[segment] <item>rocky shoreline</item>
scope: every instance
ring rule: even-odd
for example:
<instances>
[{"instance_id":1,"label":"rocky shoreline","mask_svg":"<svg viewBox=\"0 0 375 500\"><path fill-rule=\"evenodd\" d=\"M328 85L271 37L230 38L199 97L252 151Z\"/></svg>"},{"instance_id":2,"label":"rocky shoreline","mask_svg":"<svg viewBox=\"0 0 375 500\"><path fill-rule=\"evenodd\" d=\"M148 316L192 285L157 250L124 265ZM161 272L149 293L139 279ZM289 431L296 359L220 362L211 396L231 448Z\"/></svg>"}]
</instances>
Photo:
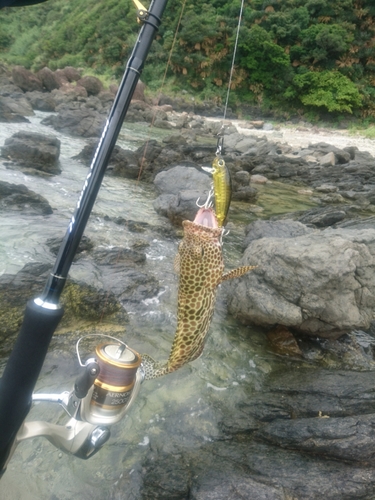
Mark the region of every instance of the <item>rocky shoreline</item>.
<instances>
[{"instance_id":1,"label":"rocky shoreline","mask_svg":"<svg viewBox=\"0 0 375 500\"><path fill-rule=\"evenodd\" d=\"M375 338L373 316L375 305L375 158L353 146L340 148L320 141L301 148L271 140L258 131L265 123L253 121L254 135L241 133L234 125L227 125L225 159L233 180L233 200L242 202L241 208L253 206L262 194L260 187L275 182L299 187L316 203L316 208L249 223L244 229L242 263L258 266L252 273L222 288L229 312L241 323L262 326L271 352L279 358L279 369L265 375L263 387L257 387L251 397L230 408L217 396L214 415L202 413L194 425L181 414L170 418L174 434L182 436L196 425L197 434L215 421L219 432L194 448L187 448L164 428L158 430L140 463L113 486L108 498L121 499L127 490L136 499L220 499L314 500L323 497L334 500L374 499L375 491L373 428L375 411L373 384ZM84 165L89 165L114 94L92 79L84 80L70 68L55 73L45 70L40 76L18 71L1 73L0 122L18 122L21 130L7 139L0 152L7 169L19 169L27 175L58 179L60 172L60 145L53 134L54 130L87 139L86 146L76 158ZM145 102L141 87L129 111L128 121L146 122L171 132L162 143L152 140L133 151L116 146L107 175L136 179L154 186L157 194L153 208L171 222L169 236L178 233L182 219L194 217L197 199L206 197L211 179L200 167L210 165L216 150L214 137L222 124L191 112L175 110L170 102L158 106ZM103 320L114 328L127 322L126 304L154 298L161 285L142 269L147 256L141 243L130 248L100 249L86 240L76 258L94 263L104 289L106 308L102 310L104 292L78 282L70 284L64 300L73 314L66 317L62 330L79 329L80 321L105 315ZM0 279L3 353L18 330L25 297L43 282L49 265L28 265L16 275L3 275ZM15 212L44 216L53 210L47 200L24 186L0 181L0 209L4 215ZM43 121L52 131L47 135L22 132L22 124L36 109L51 113ZM119 218L111 222L122 224L134 232L153 231L160 239L168 237L165 230ZM52 240L46 243L53 254L60 242Z\"/></svg>"}]
</instances>

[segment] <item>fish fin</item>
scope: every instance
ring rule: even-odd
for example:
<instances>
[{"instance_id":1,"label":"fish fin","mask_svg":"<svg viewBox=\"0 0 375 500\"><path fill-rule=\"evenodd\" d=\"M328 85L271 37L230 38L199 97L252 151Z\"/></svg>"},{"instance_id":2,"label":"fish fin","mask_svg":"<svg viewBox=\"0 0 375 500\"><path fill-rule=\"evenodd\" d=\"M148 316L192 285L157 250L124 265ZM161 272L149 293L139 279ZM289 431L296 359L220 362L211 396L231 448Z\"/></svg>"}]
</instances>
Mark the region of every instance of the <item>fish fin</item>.
<instances>
[{"instance_id":1,"label":"fish fin","mask_svg":"<svg viewBox=\"0 0 375 500\"><path fill-rule=\"evenodd\" d=\"M223 275L221 278L220 282L234 278L240 277L258 266L242 266L225 273Z\"/></svg>"},{"instance_id":2,"label":"fish fin","mask_svg":"<svg viewBox=\"0 0 375 500\"><path fill-rule=\"evenodd\" d=\"M179 274L180 272L180 255L178 252L177 254L174 261L174 270L176 274Z\"/></svg>"},{"instance_id":3,"label":"fish fin","mask_svg":"<svg viewBox=\"0 0 375 500\"><path fill-rule=\"evenodd\" d=\"M162 376L169 373L167 363L161 363L156 361L147 354L142 354L141 356L142 360L142 364L144 372L144 380L150 380Z\"/></svg>"}]
</instances>

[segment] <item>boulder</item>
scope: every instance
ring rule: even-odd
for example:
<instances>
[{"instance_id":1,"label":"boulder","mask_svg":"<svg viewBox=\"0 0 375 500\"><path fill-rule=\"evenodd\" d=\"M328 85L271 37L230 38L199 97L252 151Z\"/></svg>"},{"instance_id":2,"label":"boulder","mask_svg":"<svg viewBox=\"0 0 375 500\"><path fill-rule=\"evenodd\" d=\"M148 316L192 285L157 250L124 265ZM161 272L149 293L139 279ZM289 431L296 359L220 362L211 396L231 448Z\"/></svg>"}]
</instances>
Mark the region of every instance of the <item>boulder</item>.
<instances>
[{"instance_id":1,"label":"boulder","mask_svg":"<svg viewBox=\"0 0 375 500\"><path fill-rule=\"evenodd\" d=\"M246 236L244 244L246 248L252 242L264 238L293 238L313 232L313 229L309 228L301 223L293 220L287 219L288 220L273 221L257 220L253 222L246 227Z\"/></svg>"},{"instance_id":2,"label":"boulder","mask_svg":"<svg viewBox=\"0 0 375 500\"><path fill-rule=\"evenodd\" d=\"M167 194L174 194L176 195L180 192L186 190L196 190L199 186L199 190L202 194L210 189L211 181L210 177L206 174L191 165L190 167L187 161L185 165L177 165L165 171L159 172L154 179L154 183L160 193Z\"/></svg>"},{"instance_id":3,"label":"boulder","mask_svg":"<svg viewBox=\"0 0 375 500\"><path fill-rule=\"evenodd\" d=\"M60 145L60 141L56 138L52 136L47 136L42 134L24 131L19 131L5 141L4 145L1 149L1 156L11 160L17 165L55 175L61 172L59 165Z\"/></svg>"},{"instance_id":4,"label":"boulder","mask_svg":"<svg viewBox=\"0 0 375 500\"><path fill-rule=\"evenodd\" d=\"M43 89L43 85L39 78L35 74L21 66L15 66L12 70L12 76L14 84L21 88L24 91L32 91L36 90L40 91Z\"/></svg>"},{"instance_id":5,"label":"boulder","mask_svg":"<svg viewBox=\"0 0 375 500\"><path fill-rule=\"evenodd\" d=\"M375 305L375 230L326 229L320 232L315 232L292 238L279 238L271 237L258 239L250 243L245 252L242 263L259 266L253 271L245 275L234 284L228 283L228 299L229 311L245 323L266 326L278 324L290 327L307 335L334 338L352 330L369 328Z\"/></svg>"},{"instance_id":6,"label":"boulder","mask_svg":"<svg viewBox=\"0 0 375 500\"><path fill-rule=\"evenodd\" d=\"M87 92L88 95L96 95L100 93L103 89L103 85L99 79L93 76L84 76L84 77L80 79L77 81L77 85L78 85L85 88Z\"/></svg>"},{"instance_id":7,"label":"boulder","mask_svg":"<svg viewBox=\"0 0 375 500\"><path fill-rule=\"evenodd\" d=\"M145 97L144 93L146 86L141 80L138 80L136 87L133 94L132 99L133 100L145 101Z\"/></svg>"},{"instance_id":8,"label":"boulder","mask_svg":"<svg viewBox=\"0 0 375 500\"><path fill-rule=\"evenodd\" d=\"M37 76L42 83L43 87L49 92L60 87L62 82L61 81L58 76L47 67L45 67L38 71Z\"/></svg>"},{"instance_id":9,"label":"boulder","mask_svg":"<svg viewBox=\"0 0 375 500\"><path fill-rule=\"evenodd\" d=\"M47 215L52 214L52 209L47 200L40 195L30 190L24 185L18 185L0 181L0 209L2 212L7 211L16 211L26 215Z\"/></svg>"},{"instance_id":10,"label":"boulder","mask_svg":"<svg viewBox=\"0 0 375 500\"><path fill-rule=\"evenodd\" d=\"M31 105L33 110L37 110L47 112L54 112L56 107L56 102L50 93L41 92L37 91L31 92L26 92L25 96Z\"/></svg>"},{"instance_id":11,"label":"boulder","mask_svg":"<svg viewBox=\"0 0 375 500\"><path fill-rule=\"evenodd\" d=\"M105 117L96 111L89 109L82 109L72 110L68 109L66 110L62 110L55 116L49 116L41 121L42 124L52 126L55 130L72 135L83 137L100 137L105 123Z\"/></svg>"},{"instance_id":12,"label":"boulder","mask_svg":"<svg viewBox=\"0 0 375 500\"><path fill-rule=\"evenodd\" d=\"M62 71L63 74L69 82L72 82L80 80L81 76L81 74L79 70L71 66L66 66Z\"/></svg>"},{"instance_id":13,"label":"boulder","mask_svg":"<svg viewBox=\"0 0 375 500\"><path fill-rule=\"evenodd\" d=\"M28 122L29 120L24 117L34 115L33 109L27 99L23 95L19 94L15 94L14 97L6 96L0 96L0 122Z\"/></svg>"},{"instance_id":14,"label":"boulder","mask_svg":"<svg viewBox=\"0 0 375 500\"><path fill-rule=\"evenodd\" d=\"M133 179L137 179L140 172L137 155L132 151L122 149L120 146L116 145L111 155L107 171L107 173L116 176ZM84 148L74 159L79 160L87 166L91 164L94 154L98 145L98 141L90 141Z\"/></svg>"}]
</instances>

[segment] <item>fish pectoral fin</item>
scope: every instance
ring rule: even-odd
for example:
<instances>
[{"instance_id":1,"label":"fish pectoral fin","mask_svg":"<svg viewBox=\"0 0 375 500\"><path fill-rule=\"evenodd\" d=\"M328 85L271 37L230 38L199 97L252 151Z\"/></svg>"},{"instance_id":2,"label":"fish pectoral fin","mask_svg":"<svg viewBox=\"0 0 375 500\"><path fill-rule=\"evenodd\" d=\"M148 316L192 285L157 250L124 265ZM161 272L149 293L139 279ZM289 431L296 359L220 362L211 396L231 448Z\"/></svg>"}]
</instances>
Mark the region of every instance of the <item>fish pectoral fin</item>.
<instances>
[{"instance_id":1,"label":"fish pectoral fin","mask_svg":"<svg viewBox=\"0 0 375 500\"><path fill-rule=\"evenodd\" d=\"M258 267L259 266L242 266L227 272L223 274L220 281L222 282L230 279L239 277L254 269Z\"/></svg>"},{"instance_id":2,"label":"fish pectoral fin","mask_svg":"<svg viewBox=\"0 0 375 500\"><path fill-rule=\"evenodd\" d=\"M179 274L180 272L180 264L181 258L180 260L180 255L178 252L177 254L174 261L174 270L176 274Z\"/></svg>"}]
</instances>

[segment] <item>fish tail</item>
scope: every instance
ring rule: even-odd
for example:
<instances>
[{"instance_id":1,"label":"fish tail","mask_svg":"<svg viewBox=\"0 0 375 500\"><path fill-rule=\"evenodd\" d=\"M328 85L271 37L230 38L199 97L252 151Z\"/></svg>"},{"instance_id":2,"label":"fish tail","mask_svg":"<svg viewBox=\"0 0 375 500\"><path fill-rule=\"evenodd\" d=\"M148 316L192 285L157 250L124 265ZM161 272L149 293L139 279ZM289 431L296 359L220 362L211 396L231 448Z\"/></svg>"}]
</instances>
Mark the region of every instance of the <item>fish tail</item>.
<instances>
[{"instance_id":1,"label":"fish tail","mask_svg":"<svg viewBox=\"0 0 375 500\"><path fill-rule=\"evenodd\" d=\"M144 372L145 376L144 380L149 380L154 379L169 373L168 367L168 363L161 363L156 361L147 354L141 354L142 361L142 365Z\"/></svg>"}]
</instances>

